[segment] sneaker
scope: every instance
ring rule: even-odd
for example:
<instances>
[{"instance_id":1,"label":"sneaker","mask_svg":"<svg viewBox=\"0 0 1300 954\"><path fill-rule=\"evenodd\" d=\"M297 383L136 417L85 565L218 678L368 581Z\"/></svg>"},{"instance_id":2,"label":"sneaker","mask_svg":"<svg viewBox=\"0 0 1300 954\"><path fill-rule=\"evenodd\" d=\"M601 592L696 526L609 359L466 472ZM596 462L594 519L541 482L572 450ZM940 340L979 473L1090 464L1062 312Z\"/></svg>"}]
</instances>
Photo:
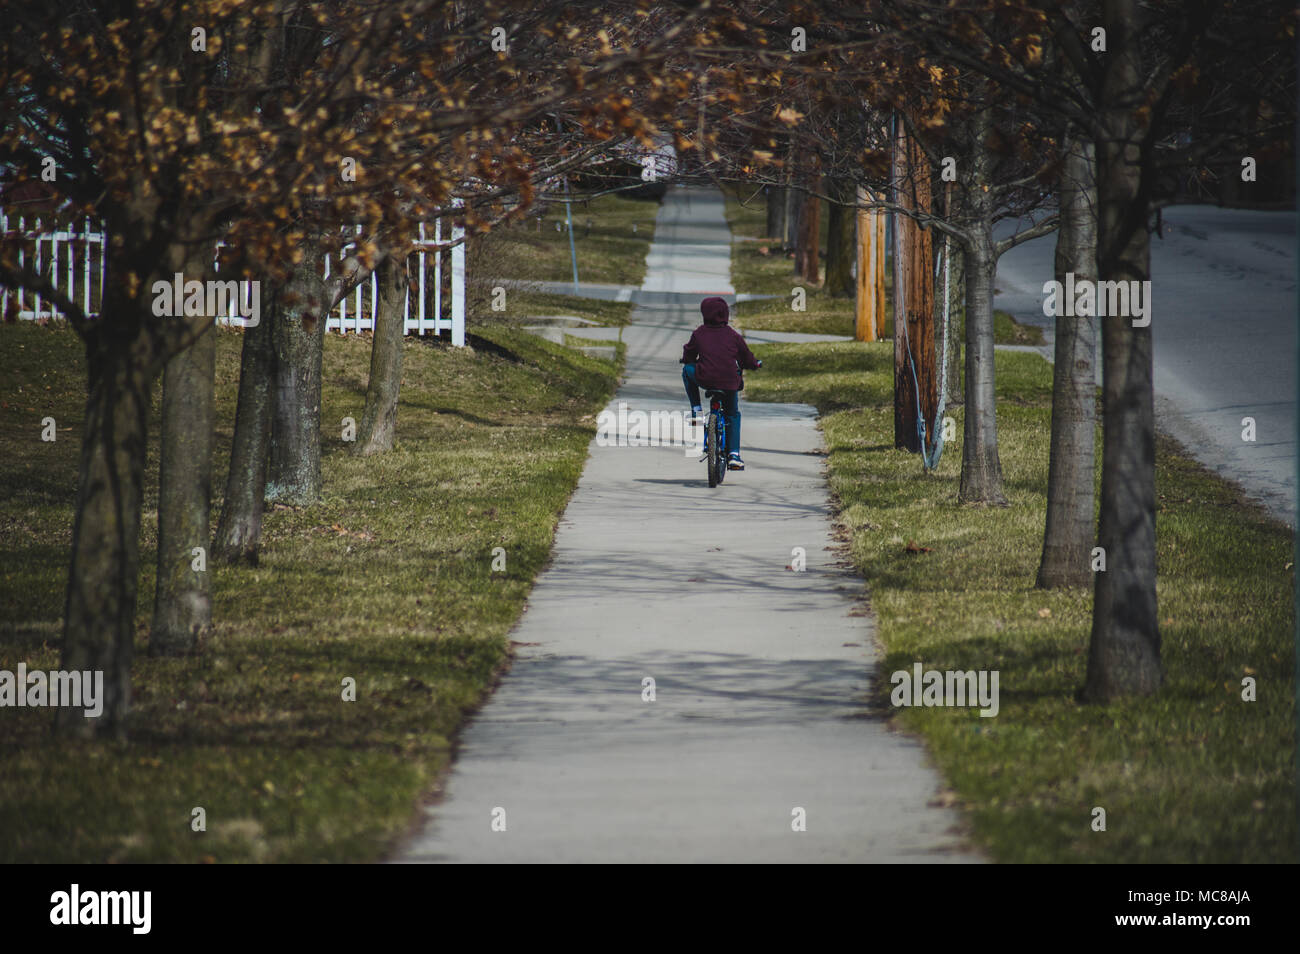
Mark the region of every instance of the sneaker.
<instances>
[{"instance_id":1,"label":"sneaker","mask_svg":"<svg viewBox=\"0 0 1300 954\"><path fill-rule=\"evenodd\" d=\"M741 471L745 470L745 465L738 452L733 452L729 454L728 465L728 470L737 471Z\"/></svg>"},{"instance_id":2,"label":"sneaker","mask_svg":"<svg viewBox=\"0 0 1300 954\"><path fill-rule=\"evenodd\" d=\"M687 426L705 426L707 422L706 416L701 407L693 407L687 418Z\"/></svg>"}]
</instances>

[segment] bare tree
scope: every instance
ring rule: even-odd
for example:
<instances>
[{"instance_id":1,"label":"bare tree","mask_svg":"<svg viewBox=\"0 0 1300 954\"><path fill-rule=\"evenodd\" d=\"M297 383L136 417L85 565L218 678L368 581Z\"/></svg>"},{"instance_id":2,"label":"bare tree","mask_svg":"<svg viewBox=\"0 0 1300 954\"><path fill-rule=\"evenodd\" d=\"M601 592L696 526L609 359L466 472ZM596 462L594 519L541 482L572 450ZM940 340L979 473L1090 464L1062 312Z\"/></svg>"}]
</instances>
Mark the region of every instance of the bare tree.
<instances>
[{"instance_id":1,"label":"bare tree","mask_svg":"<svg viewBox=\"0 0 1300 954\"><path fill-rule=\"evenodd\" d=\"M404 306L408 292L409 276L405 263L389 257L378 271L378 310L375 318L371 362L364 411L358 430L354 453L365 456L392 450L395 438L397 408L403 361L404 335Z\"/></svg>"},{"instance_id":2,"label":"bare tree","mask_svg":"<svg viewBox=\"0 0 1300 954\"><path fill-rule=\"evenodd\" d=\"M1096 325L1094 316L1072 314L1073 309L1062 308L1055 322L1052 417L1046 523L1042 556L1037 576L1038 587L1079 586L1092 582L1090 557L1094 536L1094 451L1096 416ZM1068 274L1077 282L1096 281L1096 209L1095 148L1091 140L1075 140L1067 147L1058 192L1060 219L1055 255L1056 280L1066 286Z\"/></svg>"},{"instance_id":3,"label":"bare tree","mask_svg":"<svg viewBox=\"0 0 1300 954\"><path fill-rule=\"evenodd\" d=\"M63 668L105 672L104 712L97 721L60 709L56 721L62 732L123 735L129 710L147 425L153 382L169 361L210 331L212 313L167 316L156 311L157 288L179 274L203 283L213 273L187 274L223 238L237 251L238 277L280 286L271 336L277 347L276 416L309 449L318 440L319 364L312 352L330 304L384 256L382 234L410 234L415 224L441 209L465 182L528 182L525 154L511 146L512 131L565 103L592 139L646 133L648 122L619 92L629 77L648 103L673 99L685 77L653 84L649 66L702 24L700 10L664 10L634 36L611 19L594 37L573 26L581 12L550 2L538 29L515 36L518 47L539 50L519 63L492 50L490 25L512 22L516 10L494 0L483 0L449 37L438 17L464 5L436 0L398 0L383 4L289 2L254 6L206 2L182 15L179 8L124 9L117 3L86 0L72 9L0 0L6 30L0 40L0 159L33 180L52 158L59 173L53 187L77 212L104 219L109 235L101 314L92 322L7 241L0 245L0 282L41 291L63 311L86 344L88 387L63 632ZM320 484L315 453L292 455L283 439L269 469L271 485L303 500ZM339 249L337 227L361 222L368 233L326 284L316 266ZM171 467L169 481L188 483L187 501L203 495L204 476ZM558 33L582 37L568 63L553 56ZM447 43L474 48L477 56L446 56ZM360 171L352 188L339 175L350 160ZM633 22L633 8L619 4L622 20ZM429 106L429 88L438 89L438 108ZM473 96L487 84L497 95Z\"/></svg>"}]
</instances>

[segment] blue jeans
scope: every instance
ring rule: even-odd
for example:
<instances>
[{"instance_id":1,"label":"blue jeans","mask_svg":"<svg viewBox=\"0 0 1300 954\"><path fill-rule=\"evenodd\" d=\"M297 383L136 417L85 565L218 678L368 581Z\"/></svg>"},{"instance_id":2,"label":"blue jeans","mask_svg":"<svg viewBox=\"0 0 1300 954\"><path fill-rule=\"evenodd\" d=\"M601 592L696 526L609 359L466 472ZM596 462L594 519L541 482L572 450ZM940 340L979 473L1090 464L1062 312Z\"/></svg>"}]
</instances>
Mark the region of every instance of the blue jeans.
<instances>
[{"instance_id":1,"label":"blue jeans","mask_svg":"<svg viewBox=\"0 0 1300 954\"><path fill-rule=\"evenodd\" d=\"M718 389L722 391L722 408L725 421L726 435L726 449L728 453L739 453L741 415L739 409L738 390ZM684 364L682 376L686 392L692 408L701 406L700 386L695 376L695 364Z\"/></svg>"}]
</instances>

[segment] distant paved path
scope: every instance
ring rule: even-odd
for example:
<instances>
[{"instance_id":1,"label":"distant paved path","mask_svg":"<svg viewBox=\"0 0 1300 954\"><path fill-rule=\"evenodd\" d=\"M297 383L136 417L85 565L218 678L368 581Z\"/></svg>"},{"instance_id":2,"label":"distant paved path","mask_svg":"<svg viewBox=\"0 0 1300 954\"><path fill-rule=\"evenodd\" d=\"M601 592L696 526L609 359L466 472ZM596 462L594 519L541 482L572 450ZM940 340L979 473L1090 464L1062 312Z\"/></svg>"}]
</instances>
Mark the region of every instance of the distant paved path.
<instances>
[{"instance_id":1,"label":"distant paved path","mask_svg":"<svg viewBox=\"0 0 1300 954\"><path fill-rule=\"evenodd\" d=\"M649 296L636 286L593 282L581 282L575 286L571 281L536 281L512 279L484 279L485 283L496 283L534 289L546 293L569 295L586 298L624 302L639 302ZM742 294L728 296L734 301L747 301L769 299L782 296L768 294Z\"/></svg>"},{"instance_id":2,"label":"distant paved path","mask_svg":"<svg viewBox=\"0 0 1300 954\"><path fill-rule=\"evenodd\" d=\"M819 435L809 406L744 403L742 439L748 472L731 474L717 490L707 488L704 464L674 447L601 447L593 443L589 462L557 533L553 564L540 578L513 638L525 645L491 701L465 729L444 798L397 860L470 862L975 861L950 831L958 819L950 810L926 807L939 785L919 746L866 715L862 703L875 657L871 619L848 614L863 591L861 579L834 564ZM678 359L704 294L729 292L729 240L721 195L711 190L673 189L662 206L633 325L625 329L627 376L614 402L645 410L684 408ZM786 570L796 545L807 550L807 573ZM807 811L807 831L790 828L795 807ZM506 810L506 832L490 828L495 808ZM642 680L656 681L656 701L642 701Z\"/></svg>"}]
</instances>

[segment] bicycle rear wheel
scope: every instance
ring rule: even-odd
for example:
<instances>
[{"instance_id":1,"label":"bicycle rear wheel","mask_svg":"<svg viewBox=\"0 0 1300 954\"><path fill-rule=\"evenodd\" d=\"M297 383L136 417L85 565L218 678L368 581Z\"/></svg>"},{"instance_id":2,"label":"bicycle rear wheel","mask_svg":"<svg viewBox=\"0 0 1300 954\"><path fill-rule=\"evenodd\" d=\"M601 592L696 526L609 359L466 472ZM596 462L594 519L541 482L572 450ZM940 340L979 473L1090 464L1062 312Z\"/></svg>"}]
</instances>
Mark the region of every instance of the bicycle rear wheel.
<instances>
[{"instance_id":1,"label":"bicycle rear wheel","mask_svg":"<svg viewBox=\"0 0 1300 954\"><path fill-rule=\"evenodd\" d=\"M720 467L721 455L719 451L720 437L717 412L711 412L708 417L706 427L706 446L705 444L709 488L716 487L722 480L725 474L725 462Z\"/></svg>"},{"instance_id":2,"label":"bicycle rear wheel","mask_svg":"<svg viewBox=\"0 0 1300 954\"><path fill-rule=\"evenodd\" d=\"M723 482L727 473L727 459L725 429L725 424L721 412L715 412L714 419L717 429L714 444L716 462L715 466L718 475L717 479L719 484Z\"/></svg>"}]
</instances>

